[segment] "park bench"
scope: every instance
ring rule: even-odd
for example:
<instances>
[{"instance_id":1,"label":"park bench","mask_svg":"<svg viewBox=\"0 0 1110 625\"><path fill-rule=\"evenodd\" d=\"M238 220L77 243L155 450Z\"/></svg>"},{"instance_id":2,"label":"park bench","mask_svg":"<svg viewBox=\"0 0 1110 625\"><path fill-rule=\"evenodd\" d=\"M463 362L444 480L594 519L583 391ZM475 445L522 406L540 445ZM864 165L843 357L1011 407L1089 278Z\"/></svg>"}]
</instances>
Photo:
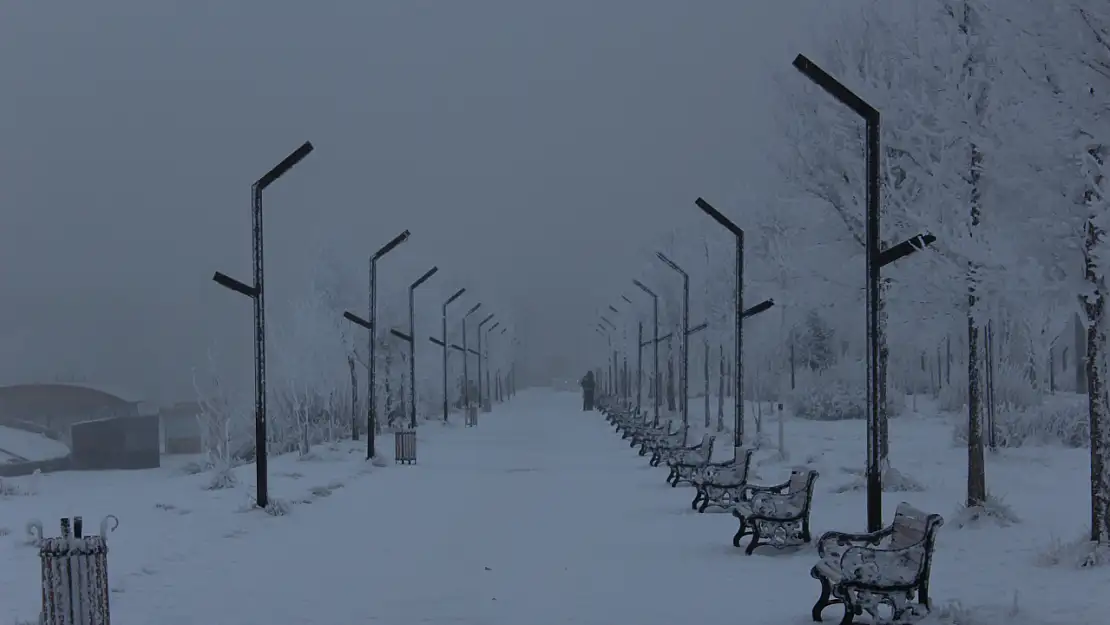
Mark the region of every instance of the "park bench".
<instances>
[{"instance_id":1,"label":"park bench","mask_svg":"<svg viewBox=\"0 0 1110 625\"><path fill-rule=\"evenodd\" d=\"M844 614L840 624L847 625L866 611L874 623L880 620L879 610L884 604L889 611L888 622L898 625L914 622L927 615L930 608L928 589L936 533L943 522L941 515L925 513L906 503L901 503L896 510L893 524L874 533L858 534L830 531L821 536L817 543L819 560L809 574L821 583L821 595L812 610L812 619L820 623L822 610L829 605L844 604Z\"/></svg>"},{"instance_id":2,"label":"park bench","mask_svg":"<svg viewBox=\"0 0 1110 625\"><path fill-rule=\"evenodd\" d=\"M622 439L628 439L636 433L646 427L650 427L651 423L650 417L646 419L635 409L631 409L626 417L623 418L616 423L616 430L621 433Z\"/></svg>"},{"instance_id":3,"label":"park bench","mask_svg":"<svg viewBox=\"0 0 1110 625\"><path fill-rule=\"evenodd\" d=\"M682 430L670 431L672 425L672 421L662 421L657 425L651 425L641 430L632 436L630 443L630 447L640 446L639 455L643 456L661 438L672 436L679 433Z\"/></svg>"},{"instance_id":4,"label":"park bench","mask_svg":"<svg viewBox=\"0 0 1110 625\"><path fill-rule=\"evenodd\" d=\"M675 450L681 450L686 443L686 435L689 430L689 425L686 425L681 422L675 422L667 425L675 425L677 429L673 432L669 430L664 434L656 436L644 443L644 453L652 452L652 459L647 464L654 466L659 466L659 463L663 461L664 456L675 452Z\"/></svg>"},{"instance_id":5,"label":"park bench","mask_svg":"<svg viewBox=\"0 0 1110 625\"><path fill-rule=\"evenodd\" d=\"M795 470L788 481L774 486L763 486L745 485L740 492L740 501L735 504L732 514L739 519L740 527L733 539L733 545L739 548L741 539L746 535L752 536L745 552L749 555L762 543L780 549L789 546L798 546L811 541L809 522L814 483L819 474L813 470Z\"/></svg>"},{"instance_id":6,"label":"park bench","mask_svg":"<svg viewBox=\"0 0 1110 625\"><path fill-rule=\"evenodd\" d=\"M733 459L717 463L710 463L697 475L691 480L697 491L692 502L692 508L703 514L709 506L726 509L736 505L740 500L740 492L747 485L753 453L753 449L738 449Z\"/></svg>"},{"instance_id":7,"label":"park bench","mask_svg":"<svg viewBox=\"0 0 1110 625\"><path fill-rule=\"evenodd\" d=\"M681 483L691 483L692 479L708 466L711 461L716 437L706 433L699 444L688 450L678 454L668 461L669 473L666 481L673 487L677 487Z\"/></svg>"},{"instance_id":8,"label":"park bench","mask_svg":"<svg viewBox=\"0 0 1110 625\"><path fill-rule=\"evenodd\" d=\"M690 446L686 444L688 437L689 429L689 425L680 425L678 434L660 439L656 443L652 448L652 456L649 463L652 467L668 463L679 455L689 451L696 451L701 449L701 443Z\"/></svg>"}]
</instances>

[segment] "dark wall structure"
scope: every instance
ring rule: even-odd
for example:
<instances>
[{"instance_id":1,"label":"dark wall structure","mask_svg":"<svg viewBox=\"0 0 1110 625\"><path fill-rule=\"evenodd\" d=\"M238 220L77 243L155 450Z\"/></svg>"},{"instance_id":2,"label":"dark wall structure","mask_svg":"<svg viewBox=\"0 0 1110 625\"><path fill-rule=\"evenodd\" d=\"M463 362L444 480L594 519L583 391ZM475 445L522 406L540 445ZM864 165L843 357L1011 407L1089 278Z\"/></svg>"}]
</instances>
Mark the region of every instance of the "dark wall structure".
<instances>
[{"instance_id":1,"label":"dark wall structure","mask_svg":"<svg viewBox=\"0 0 1110 625\"><path fill-rule=\"evenodd\" d=\"M71 428L72 442L70 460L70 468L78 470L133 469L156 468L160 466L160 439L159 418L155 416L123 417L74 423Z\"/></svg>"}]
</instances>

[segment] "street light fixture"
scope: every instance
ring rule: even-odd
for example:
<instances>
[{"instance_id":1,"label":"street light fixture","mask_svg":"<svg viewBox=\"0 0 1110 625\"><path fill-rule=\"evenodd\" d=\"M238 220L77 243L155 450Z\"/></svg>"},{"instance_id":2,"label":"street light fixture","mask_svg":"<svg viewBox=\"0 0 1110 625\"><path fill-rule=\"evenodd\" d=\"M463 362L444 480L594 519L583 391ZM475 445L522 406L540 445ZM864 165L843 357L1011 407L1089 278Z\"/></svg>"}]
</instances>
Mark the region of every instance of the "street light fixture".
<instances>
[{"instance_id":1,"label":"street light fixture","mask_svg":"<svg viewBox=\"0 0 1110 625\"><path fill-rule=\"evenodd\" d=\"M367 460L376 457L377 410L376 367L376 338L377 262L387 254L409 239L410 235L409 230L405 230L380 248L371 257L369 263L369 320L370 324L368 373Z\"/></svg>"},{"instance_id":2,"label":"street light fixture","mask_svg":"<svg viewBox=\"0 0 1110 625\"><path fill-rule=\"evenodd\" d=\"M468 347L468 340L466 328L466 322L469 317L480 309L482 305L479 301L464 314L461 322L462 336L462 347L464 348L463 363L463 388L464 410L468 410L470 406L468 366L469 357L469 353L474 353Z\"/></svg>"},{"instance_id":3,"label":"street light fixture","mask_svg":"<svg viewBox=\"0 0 1110 625\"><path fill-rule=\"evenodd\" d=\"M311 142L306 141L260 178L252 186L252 256L254 285L250 286L220 272L214 272L213 279L217 284L251 298L254 306L254 349L255 421L256 505L265 508L268 503L267 467L266 358L264 266L262 203L263 191L291 169L313 151L314 147Z\"/></svg>"},{"instance_id":4,"label":"street light fixture","mask_svg":"<svg viewBox=\"0 0 1110 625\"><path fill-rule=\"evenodd\" d=\"M500 374L500 370L498 367L497 374L497 391L498 401L502 402L506 400L503 386ZM509 327L504 327L499 334L504 335L507 331Z\"/></svg>"},{"instance_id":5,"label":"street light fixture","mask_svg":"<svg viewBox=\"0 0 1110 625\"><path fill-rule=\"evenodd\" d=\"M449 305L460 297L466 292L466 288L460 288L442 304L442 341L437 343L443 347L442 357L443 365L443 419L445 423L448 421L449 415L448 388L449 390L448 375L448 356L447 333L447 310Z\"/></svg>"},{"instance_id":6,"label":"street light fixture","mask_svg":"<svg viewBox=\"0 0 1110 625\"><path fill-rule=\"evenodd\" d=\"M682 336L681 341L681 370L682 374L681 387L681 406L683 425L688 426L688 341L690 333L689 322L689 275L678 265L661 252L657 252L656 256L673 270L680 274L683 280Z\"/></svg>"},{"instance_id":7,"label":"street light fixture","mask_svg":"<svg viewBox=\"0 0 1110 625\"><path fill-rule=\"evenodd\" d=\"M936 241L932 234L922 234L882 252L880 237L880 112L803 55L798 54L791 65L808 79L858 115L865 122L866 182L866 219L865 223L867 350L868 385L867 390L868 417L867 422L867 531L878 531L882 526L882 504L880 418L880 399L885 380L879 365L879 351L882 329L879 324L881 267Z\"/></svg>"},{"instance_id":8,"label":"street light fixture","mask_svg":"<svg viewBox=\"0 0 1110 625\"><path fill-rule=\"evenodd\" d=\"M483 401L483 362L482 349L483 327L494 318L494 313L490 313L479 322L477 328L477 351L479 352L478 361L478 378L477 382L478 392L478 409L484 412L485 408Z\"/></svg>"},{"instance_id":9,"label":"street light fixture","mask_svg":"<svg viewBox=\"0 0 1110 625\"><path fill-rule=\"evenodd\" d=\"M500 321L496 321L485 330L486 349L483 355L479 355L479 363L481 364L483 359L485 359L485 381L483 382L480 367L479 380L479 388L480 394L484 383L485 387L484 392L485 404L482 403L482 395L479 396L479 403L483 410L487 412L491 410L493 402L492 387L490 381L490 364L489 360L490 344L489 333L500 326ZM481 344L478 350L482 354ZM482 337L479 337L480 342Z\"/></svg>"},{"instance_id":10,"label":"street light fixture","mask_svg":"<svg viewBox=\"0 0 1110 625\"><path fill-rule=\"evenodd\" d=\"M633 283L652 298L653 312L653 336L652 340L653 348L653 376L652 387L654 395L654 418L653 425L657 426L659 421L660 395L659 364L659 324L658 309L659 299L657 294L640 281L634 279ZM644 346L641 341L640 350Z\"/></svg>"},{"instance_id":11,"label":"street light fixture","mask_svg":"<svg viewBox=\"0 0 1110 625\"><path fill-rule=\"evenodd\" d=\"M390 330L393 335L409 343L409 386L410 428L414 430L417 426L417 413L415 399L415 336L414 291L422 284L438 272L438 266L433 266L408 287L408 334L392 329Z\"/></svg>"}]
</instances>

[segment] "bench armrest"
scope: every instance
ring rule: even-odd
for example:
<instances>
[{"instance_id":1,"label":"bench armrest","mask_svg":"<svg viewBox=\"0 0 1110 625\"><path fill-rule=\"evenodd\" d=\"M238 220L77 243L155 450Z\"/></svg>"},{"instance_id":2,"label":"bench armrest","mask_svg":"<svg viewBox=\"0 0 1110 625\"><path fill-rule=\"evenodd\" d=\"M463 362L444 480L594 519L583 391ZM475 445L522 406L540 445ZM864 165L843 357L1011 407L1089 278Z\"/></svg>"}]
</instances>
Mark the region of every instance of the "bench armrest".
<instances>
[{"instance_id":1,"label":"bench armrest","mask_svg":"<svg viewBox=\"0 0 1110 625\"><path fill-rule=\"evenodd\" d=\"M746 485L740 494L741 501L751 501L753 497L764 493L780 495L784 494L789 490L790 482L788 481L783 483L769 486L753 485Z\"/></svg>"},{"instance_id":2,"label":"bench armrest","mask_svg":"<svg viewBox=\"0 0 1110 625\"><path fill-rule=\"evenodd\" d=\"M833 531L827 531L817 540L817 549L820 558L825 559L826 554L836 554L836 563L838 564L841 556L847 549L856 546L868 546L875 547L887 536L892 532L892 528L888 527L872 533L852 533Z\"/></svg>"}]
</instances>

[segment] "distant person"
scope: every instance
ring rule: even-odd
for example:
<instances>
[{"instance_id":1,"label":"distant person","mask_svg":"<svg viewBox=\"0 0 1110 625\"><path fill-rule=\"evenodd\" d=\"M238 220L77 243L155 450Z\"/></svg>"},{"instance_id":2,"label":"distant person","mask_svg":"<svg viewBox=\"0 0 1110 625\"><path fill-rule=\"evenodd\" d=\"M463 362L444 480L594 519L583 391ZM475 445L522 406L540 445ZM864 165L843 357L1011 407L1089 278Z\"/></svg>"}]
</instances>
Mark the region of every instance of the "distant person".
<instances>
[{"instance_id":1,"label":"distant person","mask_svg":"<svg viewBox=\"0 0 1110 625\"><path fill-rule=\"evenodd\" d=\"M582 388L583 396L583 411L592 411L594 404L595 380L593 370L587 372L585 376L581 379L580 384Z\"/></svg>"}]
</instances>

